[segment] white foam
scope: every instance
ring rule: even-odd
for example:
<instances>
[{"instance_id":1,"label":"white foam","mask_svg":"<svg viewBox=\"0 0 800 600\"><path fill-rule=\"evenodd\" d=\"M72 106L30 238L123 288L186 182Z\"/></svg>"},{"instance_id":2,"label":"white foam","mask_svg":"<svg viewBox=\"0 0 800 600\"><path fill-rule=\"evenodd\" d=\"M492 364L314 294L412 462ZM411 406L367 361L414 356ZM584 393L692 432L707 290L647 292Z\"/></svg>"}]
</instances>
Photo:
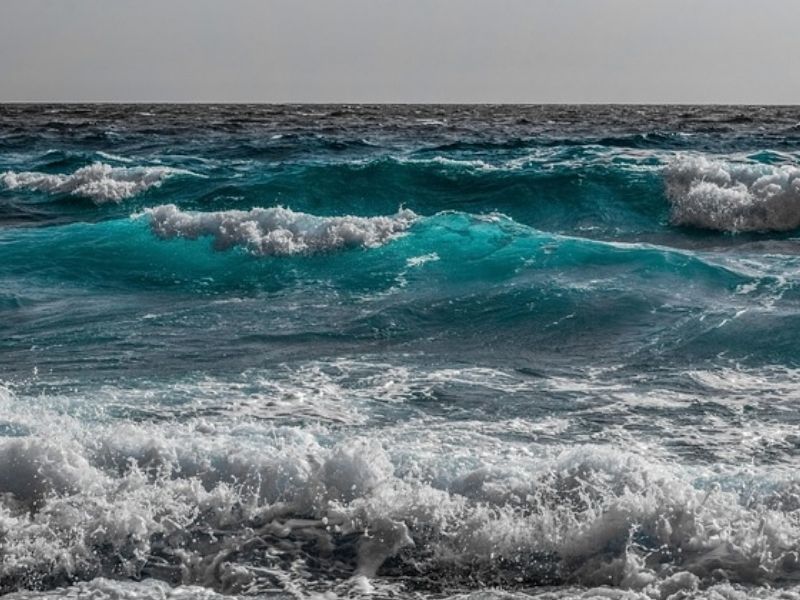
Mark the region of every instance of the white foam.
<instances>
[{"instance_id":1,"label":"white foam","mask_svg":"<svg viewBox=\"0 0 800 600\"><path fill-rule=\"evenodd\" d=\"M168 177L178 174L191 174L190 172L166 167L116 167L98 162L91 165L81 168L70 174L50 174L38 172L19 172L9 171L0 175L0 182L9 189L22 189L59 194L67 194L91 199L97 203L118 202L132 197L154 187L158 187Z\"/></svg>"},{"instance_id":2,"label":"white foam","mask_svg":"<svg viewBox=\"0 0 800 600\"><path fill-rule=\"evenodd\" d=\"M97 151L96 154L102 158L108 160L126 163L132 163L133 161L132 159L122 156L102 151Z\"/></svg>"},{"instance_id":3,"label":"white foam","mask_svg":"<svg viewBox=\"0 0 800 600\"><path fill-rule=\"evenodd\" d=\"M692 155L675 158L664 170L667 195L672 207L671 217L673 224L715 230L736 232L747 231L784 231L800 228L800 167L785 165L771 165L749 162L735 162Z\"/></svg>"},{"instance_id":4,"label":"white foam","mask_svg":"<svg viewBox=\"0 0 800 600\"><path fill-rule=\"evenodd\" d=\"M436 156L424 159L416 158L399 157L394 160L402 164L421 165L436 165L442 167L479 171L485 171L487 172L501 170L504 166L495 165L479 159L456 159L444 156Z\"/></svg>"},{"instance_id":5,"label":"white foam","mask_svg":"<svg viewBox=\"0 0 800 600\"><path fill-rule=\"evenodd\" d=\"M732 467L728 474L700 466L689 467L624 444L515 442L504 425L494 433L478 421L396 418L373 427L314 424L280 426L262 418L246 419L228 410L208 427L209 410L198 411L203 417L124 424L101 417L82 422L49 407L41 397L16 400L11 392L0 387L0 419L25 435L0 439L0 591L37 586L49 589L100 576L158 578L188 586L203 585L224 593L269 593L275 589L307 595L321 576L332 589L345 579L357 590L381 584L364 580L386 572L436 581L452 577L452 589L482 581L538 586L552 576L571 585L621 587L607 597L662 598L684 591L688 594L728 578L758 585L779 583L798 576L796 549L800 541L798 481L791 469ZM413 372L386 372L383 377L360 377L346 386L345 370L356 366L340 362L331 376L337 385L320 385L320 393L346 398L348 389L391 401L436 382L474 383L500 389L532 391L508 374L483 370L437 370L415 384ZM121 585L118 597L133 598L150 591L158 598L161 584L108 584L99 579L70 589L76 594ZM564 423L547 423L559 432ZM528 429L520 419L519 434Z\"/></svg>"},{"instance_id":6,"label":"white foam","mask_svg":"<svg viewBox=\"0 0 800 600\"><path fill-rule=\"evenodd\" d=\"M144 213L149 220L152 231L162 239L176 238L197 239L203 237L211 237L216 250L226 250L238 245L253 255L266 256L282 256L298 254L309 254L354 247L377 247L396 237L407 229L417 218L413 211L402 209L392 216L364 217L350 216L324 217L293 211L284 207L256 208L249 211L193 212L180 210L177 206L170 204L148 209Z\"/></svg>"},{"instance_id":7,"label":"white foam","mask_svg":"<svg viewBox=\"0 0 800 600\"><path fill-rule=\"evenodd\" d=\"M43 580L54 585L104 572L103 561L111 560L115 575L177 576L184 584L204 584L223 590L246 584L274 586L275 571L256 554L248 559L248 548L301 559L300 548L313 540L321 559L339 544L352 544L355 560L348 575L374 577L386 559L406 552L415 568L435 574L466 568L488 576L537 579L556 567L571 581L587 585L611 584L638 591L697 587L698 580L719 577L720 570L756 582L776 581L792 573L791 555L800 535L792 513L797 486L790 481L777 483L765 499L744 489L745 504L736 493L715 486L695 487L691 475L673 467L608 448L586 445L527 462L496 455L492 462L482 441L473 439L475 467L467 470L456 462L443 487L396 469L397 460L412 461L424 472L427 456L423 445L408 447L398 455L373 439L348 439L332 446L323 441L331 434L271 426L255 438L232 431L197 437L192 427L143 425L94 429L81 442L50 432L51 442L37 436L0 442L0 525L4 560L0 570L3 579L24 586ZM8 481L36 481L38 503L28 504L29 492Z\"/></svg>"},{"instance_id":8,"label":"white foam","mask_svg":"<svg viewBox=\"0 0 800 600\"><path fill-rule=\"evenodd\" d=\"M99 476L73 444L53 444L31 437L22 437L3 441L1 446L3 462L12 467L0 470L0 491L14 495L15 500L29 506L40 505L50 494L70 494L89 487Z\"/></svg>"},{"instance_id":9,"label":"white foam","mask_svg":"<svg viewBox=\"0 0 800 600\"><path fill-rule=\"evenodd\" d=\"M440 260L440 256L436 252L432 252L427 254L408 258L406 263L408 267L418 267L430 262L435 262Z\"/></svg>"},{"instance_id":10,"label":"white foam","mask_svg":"<svg viewBox=\"0 0 800 600\"><path fill-rule=\"evenodd\" d=\"M232 596L218 594L211 590L198 586L180 586L174 587L165 582L151 579L140 581L121 581L99 577L88 582L81 582L69 587L62 588L40 592L23 591L9 594L4 597L8 600L35 600L55 599L59 598L97 600L239 600Z\"/></svg>"}]
</instances>

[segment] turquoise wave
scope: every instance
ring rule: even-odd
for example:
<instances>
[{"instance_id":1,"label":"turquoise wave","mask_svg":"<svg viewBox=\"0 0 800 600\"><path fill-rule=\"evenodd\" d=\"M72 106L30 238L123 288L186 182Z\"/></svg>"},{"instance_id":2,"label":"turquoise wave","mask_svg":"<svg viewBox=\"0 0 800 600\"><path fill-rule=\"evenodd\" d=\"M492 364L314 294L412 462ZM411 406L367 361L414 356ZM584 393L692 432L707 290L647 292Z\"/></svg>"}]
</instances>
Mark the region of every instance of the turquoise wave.
<instances>
[{"instance_id":1,"label":"turquoise wave","mask_svg":"<svg viewBox=\"0 0 800 600\"><path fill-rule=\"evenodd\" d=\"M729 290L752 279L694 252L642 243L609 242L554 234L532 228L499 213L478 215L446 210L428 217L412 216L408 224L375 247L323 247L312 252L301 249L288 255L270 256L253 255L244 240L234 239L224 252L214 247L212 232L192 240L179 230L171 240L156 235L152 215L143 212L127 218L88 223L82 222L50 227L7 229L0 232L0 244L8 260L0 267L0 273L7 276L28 274L45 279L83 280L105 285L137 281L144 285L190 285L201 280L213 281L220 289L280 281L329 279L343 289L380 288L395 284L399 274L456 283L513 281L530 272L554 274L561 282L579 285L591 273L596 278L606 275L623 274L631 279L640 278L650 286L652 277L700 280ZM249 212L227 211L219 214L247 219ZM177 210L181 216L197 216L204 213Z\"/></svg>"},{"instance_id":2,"label":"turquoise wave","mask_svg":"<svg viewBox=\"0 0 800 600\"><path fill-rule=\"evenodd\" d=\"M3 310L13 311L24 305L47 304L30 326L68 322L58 298L73 303L86 302L87 315L106 319L134 296L141 305L120 327L120 340L131 331L166 349L173 328L159 329L161 321L137 321L135 315L172 304L185 306L199 321L219 324L228 330L222 347L231 350L247 342L292 345L293 341L315 338L357 347L374 342L451 352L454 344L473 343L481 353L492 343L517 349L506 360L517 361L528 352L619 357L667 355L695 352L701 357L722 351L745 357L758 350L762 355L792 356L799 320L785 311L800 298L779 270L800 267L797 258L755 253L747 260L721 252L684 250L642 243L607 242L543 232L499 214L481 215L450 211L415 217L406 228L374 246L339 247L284 255L256 255L245 242L217 250L212 236L162 238L155 232L151 214L100 222L2 231L0 248L7 259L0 268L0 279L21 290L3 299ZM224 304L229 298L242 300L241 310ZM193 342L206 346L209 332L205 331ZM70 349L89 342L70 337ZM606 340L598 350L596 339ZM146 354L158 356L151 346Z\"/></svg>"}]
</instances>

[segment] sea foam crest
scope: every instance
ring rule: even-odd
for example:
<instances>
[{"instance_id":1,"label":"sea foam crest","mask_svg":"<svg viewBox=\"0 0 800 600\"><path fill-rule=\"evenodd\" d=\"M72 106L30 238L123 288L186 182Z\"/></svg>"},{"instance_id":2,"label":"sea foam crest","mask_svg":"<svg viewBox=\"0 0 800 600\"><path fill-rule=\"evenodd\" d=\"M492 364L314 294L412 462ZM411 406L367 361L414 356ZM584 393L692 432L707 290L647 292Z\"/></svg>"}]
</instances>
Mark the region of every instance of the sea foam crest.
<instances>
[{"instance_id":1,"label":"sea foam crest","mask_svg":"<svg viewBox=\"0 0 800 600\"><path fill-rule=\"evenodd\" d=\"M411 210L403 209L391 216L363 217L352 216L324 217L293 211L284 207L256 208L249 211L234 210L215 212L198 212L182 211L173 204L146 209L145 214L149 219L152 231L159 237L165 239L178 238L197 239L201 237L213 237L215 249L226 250L238 245L254 255L265 256L275 255L282 256L306 253L315 253L351 247L378 247L405 231L417 217Z\"/></svg>"},{"instance_id":2,"label":"sea foam crest","mask_svg":"<svg viewBox=\"0 0 800 600\"><path fill-rule=\"evenodd\" d=\"M77 196L89 198L98 203L118 202L130 198L151 188L159 186L166 178L179 173L190 174L190 172L166 167L114 167L104 163L97 162L81 168L70 174L51 174L39 172L18 172L8 171L0 175L0 182L9 189L22 189Z\"/></svg>"},{"instance_id":3,"label":"sea foam crest","mask_svg":"<svg viewBox=\"0 0 800 600\"><path fill-rule=\"evenodd\" d=\"M707 158L703 156L684 156L673 161L665 170L666 192L672 207L671 219L674 224L723 231L786 231L800 227L800 168L788 165L771 165L756 163L739 163Z\"/></svg>"}]
</instances>

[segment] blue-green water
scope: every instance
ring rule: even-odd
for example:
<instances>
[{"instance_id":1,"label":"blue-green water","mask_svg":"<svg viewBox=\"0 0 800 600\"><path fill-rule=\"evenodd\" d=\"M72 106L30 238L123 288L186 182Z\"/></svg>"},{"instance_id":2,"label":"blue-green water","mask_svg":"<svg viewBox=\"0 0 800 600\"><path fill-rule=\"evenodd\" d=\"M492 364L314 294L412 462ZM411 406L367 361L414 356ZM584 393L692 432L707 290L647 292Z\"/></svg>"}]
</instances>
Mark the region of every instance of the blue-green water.
<instances>
[{"instance_id":1,"label":"blue-green water","mask_svg":"<svg viewBox=\"0 0 800 600\"><path fill-rule=\"evenodd\" d=\"M0 591L34 596L67 593L117 597L180 595L446 597L462 594L655 598L793 595L800 568L799 456L800 242L800 109L779 107L293 106L2 106L0 121Z\"/></svg>"}]
</instances>

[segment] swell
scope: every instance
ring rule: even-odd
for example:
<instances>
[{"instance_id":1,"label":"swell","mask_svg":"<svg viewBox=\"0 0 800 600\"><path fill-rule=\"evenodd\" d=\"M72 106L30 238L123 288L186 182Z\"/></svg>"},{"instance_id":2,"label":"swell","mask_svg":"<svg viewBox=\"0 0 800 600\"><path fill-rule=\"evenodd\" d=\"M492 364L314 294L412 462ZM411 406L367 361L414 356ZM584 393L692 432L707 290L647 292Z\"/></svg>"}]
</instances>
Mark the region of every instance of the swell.
<instances>
[{"instance_id":1,"label":"swell","mask_svg":"<svg viewBox=\"0 0 800 600\"><path fill-rule=\"evenodd\" d=\"M221 186L208 191L195 201L181 201L179 207L193 210L246 209L263 203L266 197L287 203L293 210L328 215L356 214L372 216L394 212L399 204L419 214L451 210L474 212L500 211L518 221L540 229L569 233L593 230L596 235L609 237L621 232L631 234L661 230L669 214L656 157L619 157L619 164L610 163L599 152L559 152L539 156L529 155L502 158L490 156L466 157L430 156L388 157L366 160L279 165L258 169L236 180L224 180Z\"/></svg>"},{"instance_id":2,"label":"swell","mask_svg":"<svg viewBox=\"0 0 800 600\"><path fill-rule=\"evenodd\" d=\"M244 349L269 347L287 352L313 340L321 352L389 345L433 352L449 352L455 342L478 354L492 345L525 349L497 358L516 364L537 355L568 358L583 356L650 360L659 355L706 357L721 351L744 358L757 350L767 356L792 360L797 322L788 312L798 298L785 273L799 267L796 257L754 255L748 259L639 244L610 243L543 233L502 216L449 212L407 220L403 212L391 217L325 218L272 209L261 212L195 213L165 206L167 231L158 211L123 220L4 232L0 240L8 261L0 267L0 277L27 291L18 301L34 296L39 307L13 328L57 347L67 338L74 349L96 342L87 332L95 331L107 340L103 355L118 360L139 347L133 368L173 361L164 354L180 338L184 353L212 363L216 355L241 356ZM39 362L75 366L75 355L57 351ZM235 299L238 303L192 306L199 298ZM125 296L136 290L142 309L136 309ZM164 318L138 321L136 316L163 312ZM64 313L64 302L77 304L81 310ZM208 348L206 334L219 336L214 348ZM265 227L275 216L282 220L276 230ZM20 365L27 365L32 357L20 354Z\"/></svg>"},{"instance_id":3,"label":"swell","mask_svg":"<svg viewBox=\"0 0 800 600\"><path fill-rule=\"evenodd\" d=\"M73 156L47 153L42 171L8 170L0 176L0 193L10 198L1 204L6 222L46 223L68 218L93 220L104 214L72 200L83 198L97 205L127 203L140 208L169 201L184 210L250 209L267 198L287 199L294 210L337 217L353 213L376 217L404 206L418 214L452 210L475 212L499 211L524 224L543 230L606 239L645 239L668 232L675 245L693 245L699 238L682 228L741 233L790 232L800 226L800 179L791 154L763 151L745 155L672 154L661 151L609 152L597 146L557 147L540 153L496 154L487 151L450 156L427 152L395 157L291 163L229 163L173 156L170 165L137 166L125 157L99 153L108 163L97 162L65 172L63 162L82 161ZM174 177L175 181L165 193L158 193L158 187ZM125 214L122 207L105 215Z\"/></svg>"},{"instance_id":4,"label":"swell","mask_svg":"<svg viewBox=\"0 0 800 600\"><path fill-rule=\"evenodd\" d=\"M599 146L610 148L650 149L677 150L697 146L697 140L692 139L684 133L679 132L654 130L649 132L624 134L605 136L588 133L570 138L559 137L554 135L547 136L491 140L462 141L458 140L437 146L433 149L439 151L458 152L465 151L508 150L530 149L534 148ZM726 130L721 128L714 131Z\"/></svg>"},{"instance_id":5,"label":"swell","mask_svg":"<svg viewBox=\"0 0 800 600\"><path fill-rule=\"evenodd\" d=\"M502 279L529 268L554 270L568 267L633 265L639 268L694 277L699 273L710 279L734 277L730 282L741 283L733 270L705 261L700 254L644 244L607 242L542 232L499 213L480 214L446 211L425 218L405 209L389 216L367 217L345 216L319 216L279 207L244 211L195 212L183 210L174 205L160 205L124 219L32 229L6 229L0 233L0 240L9 259L2 267L2 273L30 273L34 267L48 265L53 273L63 269L65 276L80 275L82 261L103 268L103 274L156 270L160 267L191 272L192 257L211 266L238 264L241 273L251 270L264 274L284 262L300 269L330 268L332 261L356 260L371 266L377 272L409 267L439 268L457 279Z\"/></svg>"}]
</instances>

